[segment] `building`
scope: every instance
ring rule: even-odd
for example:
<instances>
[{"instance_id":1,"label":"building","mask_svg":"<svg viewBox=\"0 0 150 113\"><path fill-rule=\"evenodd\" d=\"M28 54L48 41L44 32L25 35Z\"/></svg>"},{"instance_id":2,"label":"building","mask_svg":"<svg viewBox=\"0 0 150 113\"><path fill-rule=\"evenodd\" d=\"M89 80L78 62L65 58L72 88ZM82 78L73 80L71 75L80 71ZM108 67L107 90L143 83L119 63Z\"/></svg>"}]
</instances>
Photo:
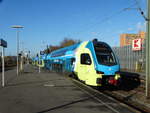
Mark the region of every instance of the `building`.
<instances>
[{"instance_id":1,"label":"building","mask_svg":"<svg viewBox=\"0 0 150 113\"><path fill-rule=\"evenodd\" d=\"M132 45L132 40L139 38L141 38L143 41L145 39L145 35L146 33L142 31L141 31L137 34L121 34L120 37L120 47L127 46L128 45Z\"/></svg>"}]
</instances>

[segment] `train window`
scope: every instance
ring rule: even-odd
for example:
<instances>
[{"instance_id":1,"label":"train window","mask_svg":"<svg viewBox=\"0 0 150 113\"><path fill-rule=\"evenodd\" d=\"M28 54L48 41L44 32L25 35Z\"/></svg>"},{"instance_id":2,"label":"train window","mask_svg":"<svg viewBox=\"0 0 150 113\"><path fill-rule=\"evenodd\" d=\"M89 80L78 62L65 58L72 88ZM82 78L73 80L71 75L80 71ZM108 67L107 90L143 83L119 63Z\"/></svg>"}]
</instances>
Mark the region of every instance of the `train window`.
<instances>
[{"instance_id":1,"label":"train window","mask_svg":"<svg viewBox=\"0 0 150 113\"><path fill-rule=\"evenodd\" d=\"M81 60L80 58L81 64L90 65L91 65L92 62L89 54L85 53L81 54L81 58L80 56Z\"/></svg>"},{"instance_id":2,"label":"train window","mask_svg":"<svg viewBox=\"0 0 150 113\"><path fill-rule=\"evenodd\" d=\"M106 52L100 53L102 52L97 52L96 54L98 62L101 64L108 65L116 65L116 62L115 57L113 53L114 52Z\"/></svg>"},{"instance_id":3,"label":"train window","mask_svg":"<svg viewBox=\"0 0 150 113\"><path fill-rule=\"evenodd\" d=\"M109 46L105 44L101 44L103 43L96 45L94 47L97 59L99 64L108 65L116 65L117 64L115 56L113 52Z\"/></svg>"}]
</instances>

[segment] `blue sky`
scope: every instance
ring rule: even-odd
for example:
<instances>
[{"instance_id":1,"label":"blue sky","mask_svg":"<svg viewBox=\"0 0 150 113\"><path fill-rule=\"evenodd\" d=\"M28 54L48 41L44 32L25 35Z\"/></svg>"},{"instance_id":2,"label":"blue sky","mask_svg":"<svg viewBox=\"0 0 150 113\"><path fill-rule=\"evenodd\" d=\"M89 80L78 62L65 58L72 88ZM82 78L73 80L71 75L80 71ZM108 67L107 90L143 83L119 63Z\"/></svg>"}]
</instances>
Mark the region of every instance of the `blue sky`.
<instances>
[{"instance_id":1,"label":"blue sky","mask_svg":"<svg viewBox=\"0 0 150 113\"><path fill-rule=\"evenodd\" d=\"M140 14L138 10L132 9L133 8L138 8L134 1L138 1L139 5L145 13L146 11L146 0L0 0L0 16L0 38L5 39L8 43L8 47L6 50L6 55L16 55L16 30L11 28L12 25L20 25L24 26L20 33L20 50L24 49L25 51L30 50L33 55L38 51L46 48L46 45L57 45L65 38L63 37L68 37L74 39L79 39L83 41L90 40L96 38L102 41L106 42L112 46L119 46L119 35L122 33L136 33L140 30L145 30L145 21ZM130 6L131 10L125 10L125 8L129 8Z\"/></svg>"}]
</instances>

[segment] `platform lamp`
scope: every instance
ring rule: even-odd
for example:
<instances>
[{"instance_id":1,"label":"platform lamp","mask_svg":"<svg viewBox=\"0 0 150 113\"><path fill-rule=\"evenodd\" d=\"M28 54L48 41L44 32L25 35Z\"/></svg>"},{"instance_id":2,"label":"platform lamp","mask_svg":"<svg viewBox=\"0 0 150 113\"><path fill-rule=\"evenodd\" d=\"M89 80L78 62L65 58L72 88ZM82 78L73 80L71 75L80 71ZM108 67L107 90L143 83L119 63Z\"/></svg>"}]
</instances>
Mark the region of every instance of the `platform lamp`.
<instances>
[{"instance_id":1,"label":"platform lamp","mask_svg":"<svg viewBox=\"0 0 150 113\"><path fill-rule=\"evenodd\" d=\"M10 27L13 28L17 29L17 76L19 73L19 55L18 57L19 51L19 29L24 28L23 26L18 25L14 25Z\"/></svg>"}]
</instances>

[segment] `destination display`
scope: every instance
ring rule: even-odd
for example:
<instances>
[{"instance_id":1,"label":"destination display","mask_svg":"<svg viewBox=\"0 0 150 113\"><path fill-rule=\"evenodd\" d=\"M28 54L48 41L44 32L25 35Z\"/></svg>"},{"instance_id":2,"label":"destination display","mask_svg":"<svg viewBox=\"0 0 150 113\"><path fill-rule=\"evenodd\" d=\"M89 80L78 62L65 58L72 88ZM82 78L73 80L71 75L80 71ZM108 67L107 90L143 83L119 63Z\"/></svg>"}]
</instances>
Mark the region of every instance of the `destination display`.
<instances>
[{"instance_id":1,"label":"destination display","mask_svg":"<svg viewBox=\"0 0 150 113\"><path fill-rule=\"evenodd\" d=\"M1 39L0 40L0 46L5 47L3 48L7 48L7 42L5 40Z\"/></svg>"}]
</instances>

